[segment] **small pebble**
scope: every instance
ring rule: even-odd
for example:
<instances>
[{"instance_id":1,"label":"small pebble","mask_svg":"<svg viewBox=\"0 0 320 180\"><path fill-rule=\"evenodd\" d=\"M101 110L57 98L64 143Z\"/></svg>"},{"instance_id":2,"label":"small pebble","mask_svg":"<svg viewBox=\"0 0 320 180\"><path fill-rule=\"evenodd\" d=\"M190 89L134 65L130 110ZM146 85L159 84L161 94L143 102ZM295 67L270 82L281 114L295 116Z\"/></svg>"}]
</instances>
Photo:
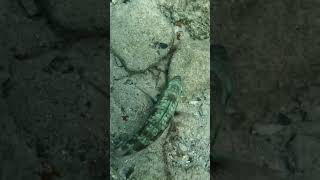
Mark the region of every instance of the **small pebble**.
<instances>
[{"instance_id":1,"label":"small pebble","mask_svg":"<svg viewBox=\"0 0 320 180\"><path fill-rule=\"evenodd\" d=\"M194 105L198 104L200 102L198 101L190 101L189 104Z\"/></svg>"},{"instance_id":2,"label":"small pebble","mask_svg":"<svg viewBox=\"0 0 320 180\"><path fill-rule=\"evenodd\" d=\"M189 160L189 157L186 155L185 154L182 158L182 161L185 162Z\"/></svg>"},{"instance_id":3,"label":"small pebble","mask_svg":"<svg viewBox=\"0 0 320 180\"><path fill-rule=\"evenodd\" d=\"M183 144L179 144L179 147L181 151L185 152L189 149Z\"/></svg>"}]
</instances>

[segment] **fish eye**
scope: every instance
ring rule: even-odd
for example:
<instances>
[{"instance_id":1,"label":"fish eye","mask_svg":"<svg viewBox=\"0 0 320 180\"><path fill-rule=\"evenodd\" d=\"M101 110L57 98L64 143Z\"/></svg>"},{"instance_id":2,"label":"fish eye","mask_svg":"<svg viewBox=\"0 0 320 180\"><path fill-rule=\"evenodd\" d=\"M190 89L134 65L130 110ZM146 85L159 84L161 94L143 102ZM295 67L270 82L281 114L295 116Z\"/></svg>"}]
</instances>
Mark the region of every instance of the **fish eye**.
<instances>
[{"instance_id":1,"label":"fish eye","mask_svg":"<svg viewBox=\"0 0 320 180\"><path fill-rule=\"evenodd\" d=\"M181 81L182 77L181 79L181 76L175 76L173 79Z\"/></svg>"}]
</instances>

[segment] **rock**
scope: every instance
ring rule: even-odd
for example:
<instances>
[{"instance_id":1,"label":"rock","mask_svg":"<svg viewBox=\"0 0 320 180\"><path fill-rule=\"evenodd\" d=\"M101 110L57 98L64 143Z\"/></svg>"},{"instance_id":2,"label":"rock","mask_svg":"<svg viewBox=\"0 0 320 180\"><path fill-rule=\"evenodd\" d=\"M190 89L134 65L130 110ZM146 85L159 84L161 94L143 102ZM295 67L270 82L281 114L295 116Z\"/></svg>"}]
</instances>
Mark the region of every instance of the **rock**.
<instances>
[{"instance_id":1,"label":"rock","mask_svg":"<svg viewBox=\"0 0 320 180\"><path fill-rule=\"evenodd\" d=\"M57 25L62 27L64 29L70 31L82 32L97 33L104 33L108 32L107 21L109 20L107 19L108 15L106 1L76 0L57 0L53 1L49 0L40 0L39 5L49 14L50 20Z\"/></svg>"},{"instance_id":2,"label":"rock","mask_svg":"<svg viewBox=\"0 0 320 180\"><path fill-rule=\"evenodd\" d=\"M210 109L209 105L210 99L201 98L202 100L198 102L200 103L195 105L184 103L179 104L181 113L179 116L175 116L172 123L171 130L168 132L167 139L168 142L164 145L164 149L165 153L164 155L167 160L167 164L168 168L172 175L176 174L176 172L187 172L188 175L180 176L186 179L192 177L196 179L201 179L202 176L198 174L193 170L188 169L192 167L196 167L201 171L209 171L208 166L209 162L210 144L210 136L209 113ZM202 114L196 113L198 108L202 108ZM207 91L203 94L207 97L209 91Z\"/></svg>"},{"instance_id":3,"label":"rock","mask_svg":"<svg viewBox=\"0 0 320 180\"><path fill-rule=\"evenodd\" d=\"M123 3L111 7L111 44L113 50L123 58L129 68L135 70L144 70L151 65L159 61L163 55L157 51L160 50L155 45L160 42L168 44L171 42L173 35L173 27L161 13L158 8L154 0L148 1L136 0L127 4Z\"/></svg>"},{"instance_id":4,"label":"rock","mask_svg":"<svg viewBox=\"0 0 320 180\"><path fill-rule=\"evenodd\" d=\"M187 171L183 170L178 170L173 173L171 178L174 179L179 180L183 179L184 180L201 180L210 179L210 175L209 172L204 169L200 167L190 167Z\"/></svg>"},{"instance_id":5,"label":"rock","mask_svg":"<svg viewBox=\"0 0 320 180\"><path fill-rule=\"evenodd\" d=\"M130 177L129 179L166 179L166 171L164 167L166 166L162 156L162 145L159 143L153 143L155 144L150 145L147 149L132 156L122 157L124 158L111 159L112 168L116 167L117 171L118 172L113 172L113 174L117 174L118 178L121 179L128 179L128 177Z\"/></svg>"},{"instance_id":6,"label":"rock","mask_svg":"<svg viewBox=\"0 0 320 180\"><path fill-rule=\"evenodd\" d=\"M8 14L5 16L0 16L0 29L3 29L2 33L3 35L0 41L1 45L6 46L1 49L6 51L2 56L9 53L10 57L14 57L20 60L29 58L32 56L38 55L39 53L52 48L56 47L57 43L61 41L61 39L57 37L53 30L48 27L47 23L44 19L34 20L28 18L24 16L22 12L17 11L17 13ZM0 13L2 12L0 8Z\"/></svg>"},{"instance_id":7,"label":"rock","mask_svg":"<svg viewBox=\"0 0 320 180\"><path fill-rule=\"evenodd\" d=\"M180 21L185 25L190 35L193 39L208 39L210 30L209 26L210 24L209 20L210 12L210 1L208 0L193 1L185 0L172 0L174 1L159 0L159 4L161 12L171 21L175 22Z\"/></svg>"},{"instance_id":8,"label":"rock","mask_svg":"<svg viewBox=\"0 0 320 180\"><path fill-rule=\"evenodd\" d=\"M183 41L182 41L180 45L181 48L178 50L172 60L172 63L170 67L170 71L169 77L173 77L177 75L181 76L185 87L186 97L190 98L195 94L201 91L209 88L210 84L210 51L209 40L200 41L198 40L194 40L187 38Z\"/></svg>"},{"instance_id":9,"label":"rock","mask_svg":"<svg viewBox=\"0 0 320 180\"><path fill-rule=\"evenodd\" d=\"M152 108L152 103L149 97L140 90L138 89L136 84L140 82L137 79L139 79L143 81L144 78L141 78L141 76L137 76L139 77L136 79L132 78L126 78L122 80L116 81L112 83L111 97L110 101L111 109L110 108L111 114L111 134L115 134L115 139L120 138L129 138L139 130L148 117L149 112ZM145 80L150 81L149 77L146 77Z\"/></svg>"}]
</instances>

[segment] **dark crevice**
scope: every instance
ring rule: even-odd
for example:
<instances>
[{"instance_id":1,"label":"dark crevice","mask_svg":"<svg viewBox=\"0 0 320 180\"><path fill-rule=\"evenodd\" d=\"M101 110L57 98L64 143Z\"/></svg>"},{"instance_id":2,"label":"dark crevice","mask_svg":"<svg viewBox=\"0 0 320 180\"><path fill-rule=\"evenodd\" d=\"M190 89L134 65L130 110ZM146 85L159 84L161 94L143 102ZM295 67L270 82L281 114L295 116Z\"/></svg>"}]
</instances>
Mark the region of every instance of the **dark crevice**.
<instances>
[{"instance_id":1,"label":"dark crevice","mask_svg":"<svg viewBox=\"0 0 320 180\"><path fill-rule=\"evenodd\" d=\"M170 66L172 59L178 48L179 43L175 44L175 38L173 38L170 44L170 48L167 54L159 59L158 61L152 64L145 69L141 70L134 70L128 67L128 66L124 58L117 52L113 49L111 47L111 51L114 56L120 61L121 65L117 65L120 67L124 68L124 69L128 74L128 75L118 78L114 79L116 80L120 80L124 78L130 77L134 75L140 74L144 74L151 71L152 75L155 75L153 71L152 70L158 71L160 72L164 72L166 78L166 82L168 82L168 78ZM160 66L161 66L163 62L167 63L165 65L165 67L163 71Z\"/></svg>"}]
</instances>

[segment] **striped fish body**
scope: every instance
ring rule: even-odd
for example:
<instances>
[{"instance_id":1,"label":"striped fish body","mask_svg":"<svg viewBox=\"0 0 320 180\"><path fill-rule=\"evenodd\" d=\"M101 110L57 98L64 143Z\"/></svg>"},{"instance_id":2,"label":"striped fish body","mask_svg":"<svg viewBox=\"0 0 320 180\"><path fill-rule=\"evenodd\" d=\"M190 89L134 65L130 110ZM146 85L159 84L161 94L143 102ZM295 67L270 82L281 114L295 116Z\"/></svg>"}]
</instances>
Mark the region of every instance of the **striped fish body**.
<instances>
[{"instance_id":1,"label":"striped fish body","mask_svg":"<svg viewBox=\"0 0 320 180\"><path fill-rule=\"evenodd\" d=\"M182 93L182 81L180 76L176 76L170 80L160 99L155 106L153 113L149 117L142 128L138 132L135 136L123 145L117 150L120 155L128 155L141 150L147 147L159 137L169 125L178 105L179 100Z\"/></svg>"}]
</instances>

